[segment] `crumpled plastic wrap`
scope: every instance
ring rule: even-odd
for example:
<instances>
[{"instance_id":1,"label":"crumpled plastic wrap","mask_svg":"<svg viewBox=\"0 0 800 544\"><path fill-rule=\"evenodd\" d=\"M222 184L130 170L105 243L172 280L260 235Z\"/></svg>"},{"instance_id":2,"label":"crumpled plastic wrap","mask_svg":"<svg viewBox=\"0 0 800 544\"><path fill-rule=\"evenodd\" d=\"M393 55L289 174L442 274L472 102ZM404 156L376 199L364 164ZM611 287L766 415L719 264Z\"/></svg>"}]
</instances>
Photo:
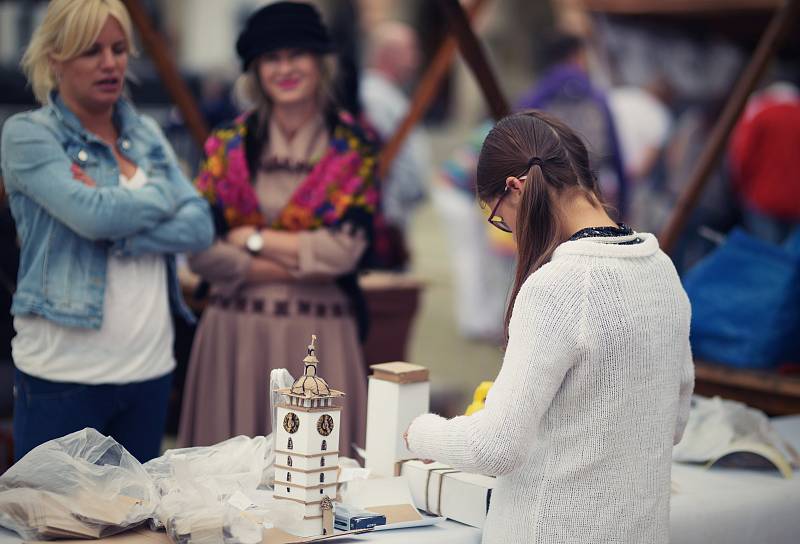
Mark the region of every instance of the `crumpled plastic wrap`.
<instances>
[{"instance_id":1,"label":"crumpled plastic wrap","mask_svg":"<svg viewBox=\"0 0 800 544\"><path fill-rule=\"evenodd\" d=\"M142 465L116 442L92 429L85 429L37 447L0 478L0 524L17 532L25 539L74 538L97 538L113 534L149 520L152 529L165 528L171 540L178 544L256 544L262 542L264 528L277 527L290 531L303 520L304 506L291 501L275 500L269 487L273 479L274 448L272 436L238 436L212 446L168 450L165 454ZM275 423L276 404L285 399L274 390L291 386L294 380L286 369L277 369L270 376L270 412L263 414Z\"/></svg>"},{"instance_id":2,"label":"crumpled plastic wrap","mask_svg":"<svg viewBox=\"0 0 800 544\"><path fill-rule=\"evenodd\" d=\"M212 446L169 450L162 456L147 463L145 468L162 496L151 525L154 529L165 527L172 541L180 544L231 543L251 544L261 542L263 528L276 524L283 527L290 526L295 518L301 519L303 514L300 505L272 499L272 492L263 490L272 482L274 457L273 439L272 435L254 437L238 436ZM270 384L270 415L274 426L275 406L281 399L275 389L292 386L293 379L286 369L272 370Z\"/></svg>"},{"instance_id":3,"label":"crumpled plastic wrap","mask_svg":"<svg viewBox=\"0 0 800 544\"><path fill-rule=\"evenodd\" d=\"M764 413L739 402L723 399L719 397L708 398L694 395L688 421L681 442L673 447L673 460L681 462L696 463L703 463L717 458L730 450L731 446L744 442L763 444L775 449L796 467L800 466L800 457L791 445L780 436Z\"/></svg>"},{"instance_id":4,"label":"crumpled plastic wrap","mask_svg":"<svg viewBox=\"0 0 800 544\"><path fill-rule=\"evenodd\" d=\"M161 495L152 525L156 528L165 527L171 539L176 543L233 542L260 542L260 530L257 523L240 515L240 510L227 503L228 499L237 493L253 491L262 484L265 471L273 462L272 437L255 437L237 436L213 446L168 450L164 455L145 464L145 468L152 478Z\"/></svg>"},{"instance_id":5,"label":"crumpled plastic wrap","mask_svg":"<svg viewBox=\"0 0 800 544\"><path fill-rule=\"evenodd\" d=\"M87 428L45 443L33 449L0 477L0 525L16 532L24 539L45 540L60 538L99 538L120 532L144 522L152 516L158 502L158 492L141 464L116 441L91 428Z\"/></svg>"}]
</instances>

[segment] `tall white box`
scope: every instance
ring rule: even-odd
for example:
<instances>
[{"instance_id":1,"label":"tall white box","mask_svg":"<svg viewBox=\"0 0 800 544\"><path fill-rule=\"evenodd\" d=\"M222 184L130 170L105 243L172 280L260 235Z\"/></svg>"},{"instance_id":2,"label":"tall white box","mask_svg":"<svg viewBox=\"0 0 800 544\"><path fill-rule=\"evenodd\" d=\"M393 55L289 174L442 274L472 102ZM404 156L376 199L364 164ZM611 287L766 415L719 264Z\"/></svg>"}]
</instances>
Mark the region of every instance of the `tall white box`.
<instances>
[{"instance_id":1,"label":"tall white box","mask_svg":"<svg viewBox=\"0 0 800 544\"><path fill-rule=\"evenodd\" d=\"M401 362L393 362L372 365L373 374L369 377L366 447L366 468L370 469L373 475L388 477L395 476L400 462L415 457L406 447L402 436L410 424L416 417L429 412L430 385L428 369L422 366Z\"/></svg>"}]
</instances>

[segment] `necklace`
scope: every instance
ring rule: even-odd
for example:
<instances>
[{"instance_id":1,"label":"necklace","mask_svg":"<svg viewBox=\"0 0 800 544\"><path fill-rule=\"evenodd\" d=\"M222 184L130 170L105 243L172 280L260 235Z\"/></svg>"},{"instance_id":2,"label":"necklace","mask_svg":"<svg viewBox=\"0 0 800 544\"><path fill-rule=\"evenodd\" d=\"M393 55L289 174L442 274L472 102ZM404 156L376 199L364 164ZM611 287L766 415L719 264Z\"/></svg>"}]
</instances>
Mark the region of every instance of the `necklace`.
<instances>
[{"instance_id":1,"label":"necklace","mask_svg":"<svg viewBox=\"0 0 800 544\"><path fill-rule=\"evenodd\" d=\"M633 236L636 234L631 227L623 223L618 223L618 226L614 227L610 226L592 227L585 228L578 231L571 236L567 241L573 241L585 238L597 238L628 237ZM636 236L635 238L618 241L608 240L611 243L617 243L623 245L637 244L643 241L640 237Z\"/></svg>"}]
</instances>

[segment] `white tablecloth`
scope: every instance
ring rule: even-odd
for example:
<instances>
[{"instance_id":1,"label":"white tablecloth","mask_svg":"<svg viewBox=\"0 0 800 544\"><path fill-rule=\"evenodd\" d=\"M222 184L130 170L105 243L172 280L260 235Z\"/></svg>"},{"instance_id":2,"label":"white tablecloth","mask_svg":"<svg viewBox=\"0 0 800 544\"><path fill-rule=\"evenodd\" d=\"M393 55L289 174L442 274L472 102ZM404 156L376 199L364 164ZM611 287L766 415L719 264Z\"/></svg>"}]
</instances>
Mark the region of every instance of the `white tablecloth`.
<instances>
[{"instance_id":1,"label":"white tablecloth","mask_svg":"<svg viewBox=\"0 0 800 544\"><path fill-rule=\"evenodd\" d=\"M788 480L781 477L776 471L765 472L722 468L707 470L700 467L674 464L672 476L675 489L671 499L671 543L676 544L800 544L800 471L795 471L794 477ZM773 418L773 423L781 435L800 451L800 416Z\"/></svg>"},{"instance_id":2,"label":"white tablecloth","mask_svg":"<svg viewBox=\"0 0 800 544\"><path fill-rule=\"evenodd\" d=\"M673 487L671 521L671 544L800 544L800 473L796 472L792 479L785 480L776 472L767 472L727 469L706 470L700 467L675 464L673 468ZM479 530L450 521L446 521L434 527L388 531L352 537L346 542L373 542L377 544L407 543L420 544L479 544L481 534ZM800 415L773 419L780 434L800 451ZM21 542L14 534L0 529L0 544L17 544Z\"/></svg>"}]
</instances>

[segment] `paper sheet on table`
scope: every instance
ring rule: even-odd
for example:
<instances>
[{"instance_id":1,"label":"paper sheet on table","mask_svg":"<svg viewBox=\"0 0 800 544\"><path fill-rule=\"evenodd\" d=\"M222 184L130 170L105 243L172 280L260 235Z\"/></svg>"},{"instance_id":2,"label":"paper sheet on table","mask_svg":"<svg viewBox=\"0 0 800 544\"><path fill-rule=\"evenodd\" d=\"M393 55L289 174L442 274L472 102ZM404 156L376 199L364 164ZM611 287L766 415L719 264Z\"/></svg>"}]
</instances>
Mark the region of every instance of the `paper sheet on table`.
<instances>
[{"instance_id":1,"label":"paper sheet on table","mask_svg":"<svg viewBox=\"0 0 800 544\"><path fill-rule=\"evenodd\" d=\"M367 508L368 506L385 505L413 504L411 493L406 480L400 476L390 478L376 478L361 480L353 480L348 482L346 491L343 497L343 502L359 508Z\"/></svg>"},{"instance_id":2,"label":"paper sheet on table","mask_svg":"<svg viewBox=\"0 0 800 544\"><path fill-rule=\"evenodd\" d=\"M422 516L413 505L411 494L407 483L403 477L395 477L391 478L378 478L362 480L355 480L348 482L346 491L342 501L353 506L386 515L387 519L387 525L398 523L414 522L422 520Z\"/></svg>"}]
</instances>

